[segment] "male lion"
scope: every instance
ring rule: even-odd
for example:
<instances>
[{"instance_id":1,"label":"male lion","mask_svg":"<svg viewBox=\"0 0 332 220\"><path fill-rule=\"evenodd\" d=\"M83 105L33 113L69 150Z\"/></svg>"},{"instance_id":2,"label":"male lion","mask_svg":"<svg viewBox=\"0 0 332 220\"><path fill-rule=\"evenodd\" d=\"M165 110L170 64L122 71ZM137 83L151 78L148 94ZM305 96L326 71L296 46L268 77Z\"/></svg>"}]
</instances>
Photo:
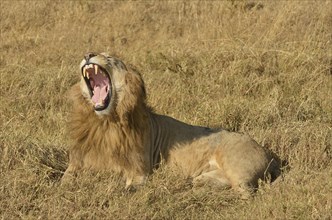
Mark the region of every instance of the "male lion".
<instances>
[{"instance_id":1,"label":"male lion","mask_svg":"<svg viewBox=\"0 0 332 220\"><path fill-rule=\"evenodd\" d=\"M69 166L64 175L64 179L81 169L110 170L123 174L126 179L126 187L144 182L146 178L163 159L170 165L180 169L188 177L192 177L195 184L201 185L206 184L218 186L229 186L241 192L251 192L258 187L258 179L276 178L280 171L280 165L277 159L272 157L272 153L259 145L247 135L231 132L221 129L217 130L203 127L189 125L166 116L156 114L147 106L144 83L139 73L132 68L127 67L122 61L105 53L98 54L94 53L87 53L80 64L81 76L81 81L72 88L71 95L73 99L73 110L70 118L69 127L73 143L69 153Z\"/></svg>"}]
</instances>

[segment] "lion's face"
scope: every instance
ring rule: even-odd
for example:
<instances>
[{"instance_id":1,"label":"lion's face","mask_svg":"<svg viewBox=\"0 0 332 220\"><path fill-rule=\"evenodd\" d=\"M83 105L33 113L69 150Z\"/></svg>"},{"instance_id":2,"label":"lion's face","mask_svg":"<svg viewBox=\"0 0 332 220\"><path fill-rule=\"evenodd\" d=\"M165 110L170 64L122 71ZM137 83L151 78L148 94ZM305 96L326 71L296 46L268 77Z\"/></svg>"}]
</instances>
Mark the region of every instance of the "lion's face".
<instances>
[{"instance_id":1,"label":"lion's face","mask_svg":"<svg viewBox=\"0 0 332 220\"><path fill-rule=\"evenodd\" d=\"M97 115L109 115L117 111L123 106L124 111L129 111L131 106L135 106L138 98L145 94L140 90L144 90L144 85L139 74L128 71L122 61L110 56L105 53L95 54L97 53L87 53L84 57L80 64L81 76L81 81L80 85L83 95L88 102L93 106L94 110Z\"/></svg>"}]
</instances>

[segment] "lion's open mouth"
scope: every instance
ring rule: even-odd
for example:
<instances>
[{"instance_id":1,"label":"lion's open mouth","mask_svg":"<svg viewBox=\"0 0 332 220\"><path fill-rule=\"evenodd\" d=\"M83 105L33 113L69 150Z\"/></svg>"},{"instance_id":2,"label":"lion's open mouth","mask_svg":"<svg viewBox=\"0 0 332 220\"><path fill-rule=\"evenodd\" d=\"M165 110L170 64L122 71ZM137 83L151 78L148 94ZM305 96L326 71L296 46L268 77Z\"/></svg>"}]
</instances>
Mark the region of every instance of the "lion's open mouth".
<instances>
[{"instance_id":1,"label":"lion's open mouth","mask_svg":"<svg viewBox=\"0 0 332 220\"><path fill-rule=\"evenodd\" d=\"M110 101L109 94L111 91L111 85L109 77L107 73L101 67L96 64L87 64L82 67L82 73L90 93L91 99L94 104L94 107L96 111L100 111L106 109L108 106Z\"/></svg>"}]
</instances>

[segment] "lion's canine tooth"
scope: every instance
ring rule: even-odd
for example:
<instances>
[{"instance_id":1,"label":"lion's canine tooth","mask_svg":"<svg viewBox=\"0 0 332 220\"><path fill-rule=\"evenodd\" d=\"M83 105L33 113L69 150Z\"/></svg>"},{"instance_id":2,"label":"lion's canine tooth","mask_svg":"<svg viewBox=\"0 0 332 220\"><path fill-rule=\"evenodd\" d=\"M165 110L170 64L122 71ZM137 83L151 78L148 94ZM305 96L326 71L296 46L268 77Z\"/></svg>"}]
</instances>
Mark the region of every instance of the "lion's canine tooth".
<instances>
[{"instance_id":1,"label":"lion's canine tooth","mask_svg":"<svg viewBox=\"0 0 332 220\"><path fill-rule=\"evenodd\" d=\"M86 72L86 76L89 80L89 72Z\"/></svg>"},{"instance_id":2,"label":"lion's canine tooth","mask_svg":"<svg viewBox=\"0 0 332 220\"><path fill-rule=\"evenodd\" d=\"M86 77L86 69L87 68L83 67L83 76Z\"/></svg>"},{"instance_id":3,"label":"lion's canine tooth","mask_svg":"<svg viewBox=\"0 0 332 220\"><path fill-rule=\"evenodd\" d=\"M98 65L94 65L95 73L96 76L98 72Z\"/></svg>"}]
</instances>

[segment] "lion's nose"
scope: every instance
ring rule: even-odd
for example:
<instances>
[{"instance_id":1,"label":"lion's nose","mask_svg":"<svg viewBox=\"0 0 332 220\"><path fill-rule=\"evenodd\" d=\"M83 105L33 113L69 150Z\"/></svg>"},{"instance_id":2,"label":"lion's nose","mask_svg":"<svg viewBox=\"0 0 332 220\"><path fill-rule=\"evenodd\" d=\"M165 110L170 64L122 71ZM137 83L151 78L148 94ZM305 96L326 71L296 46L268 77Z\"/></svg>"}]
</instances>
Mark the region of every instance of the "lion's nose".
<instances>
[{"instance_id":1,"label":"lion's nose","mask_svg":"<svg viewBox=\"0 0 332 220\"><path fill-rule=\"evenodd\" d=\"M95 56L96 56L96 54L92 52L89 52L85 54L84 57L86 61L89 61L89 59Z\"/></svg>"}]
</instances>

